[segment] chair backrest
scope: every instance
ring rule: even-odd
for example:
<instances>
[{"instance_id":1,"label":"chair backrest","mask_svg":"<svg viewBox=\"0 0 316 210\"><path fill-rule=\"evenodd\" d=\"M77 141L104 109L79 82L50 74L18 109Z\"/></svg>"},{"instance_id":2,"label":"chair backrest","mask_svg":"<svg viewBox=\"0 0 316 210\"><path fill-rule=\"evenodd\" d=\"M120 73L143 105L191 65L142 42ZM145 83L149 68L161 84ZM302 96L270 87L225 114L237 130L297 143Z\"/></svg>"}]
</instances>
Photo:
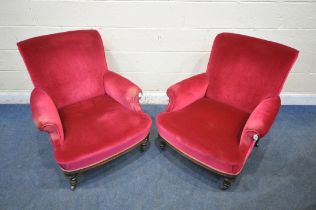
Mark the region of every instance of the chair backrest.
<instances>
[{"instance_id":1,"label":"chair backrest","mask_svg":"<svg viewBox=\"0 0 316 210\"><path fill-rule=\"evenodd\" d=\"M263 99L279 95L288 74L298 55L298 50L276 43L256 38L232 33L220 33L215 39L212 49L207 71L210 81L206 96L215 100L217 100L245 111L251 112Z\"/></svg>"},{"instance_id":2,"label":"chair backrest","mask_svg":"<svg viewBox=\"0 0 316 210\"><path fill-rule=\"evenodd\" d=\"M34 86L42 89L51 97L58 108L92 97L104 94L103 79L104 72L108 70L102 40L98 32L94 30L78 30L36 37L22 41L17 44L30 75Z\"/></svg>"}]
</instances>

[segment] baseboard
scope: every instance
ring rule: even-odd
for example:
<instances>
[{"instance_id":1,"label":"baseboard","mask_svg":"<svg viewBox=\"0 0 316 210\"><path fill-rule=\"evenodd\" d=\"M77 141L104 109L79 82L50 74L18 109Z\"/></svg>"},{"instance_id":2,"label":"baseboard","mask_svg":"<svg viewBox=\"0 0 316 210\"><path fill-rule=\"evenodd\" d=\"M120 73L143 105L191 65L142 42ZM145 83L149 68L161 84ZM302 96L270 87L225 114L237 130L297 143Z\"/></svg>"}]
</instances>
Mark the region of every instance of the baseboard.
<instances>
[{"instance_id":1,"label":"baseboard","mask_svg":"<svg viewBox=\"0 0 316 210\"><path fill-rule=\"evenodd\" d=\"M316 94L308 94L288 93L282 93L281 95L282 105L316 105ZM11 91L9 92L0 92L0 104L27 104L29 103L30 93L29 91L17 91L15 92ZM166 92L158 91L145 91L141 100L142 105L143 104L167 104L169 99L165 93Z\"/></svg>"},{"instance_id":2,"label":"baseboard","mask_svg":"<svg viewBox=\"0 0 316 210\"><path fill-rule=\"evenodd\" d=\"M316 105L316 94L310 94L286 93L281 93L281 101L282 105Z\"/></svg>"},{"instance_id":3,"label":"baseboard","mask_svg":"<svg viewBox=\"0 0 316 210\"><path fill-rule=\"evenodd\" d=\"M316 94L307 94L289 93L281 93L281 99L282 105L316 105ZM147 91L149 92L145 92L141 101L144 104L167 104L169 99L168 99L167 95L163 92L155 92Z\"/></svg>"},{"instance_id":4,"label":"baseboard","mask_svg":"<svg viewBox=\"0 0 316 210\"><path fill-rule=\"evenodd\" d=\"M143 95L140 101L143 104L167 104L169 100L169 99L165 92L159 91L144 91Z\"/></svg>"},{"instance_id":5,"label":"baseboard","mask_svg":"<svg viewBox=\"0 0 316 210\"><path fill-rule=\"evenodd\" d=\"M30 101L30 92L28 91L18 91L14 92L10 91L11 92L0 92L0 104L28 104Z\"/></svg>"}]
</instances>

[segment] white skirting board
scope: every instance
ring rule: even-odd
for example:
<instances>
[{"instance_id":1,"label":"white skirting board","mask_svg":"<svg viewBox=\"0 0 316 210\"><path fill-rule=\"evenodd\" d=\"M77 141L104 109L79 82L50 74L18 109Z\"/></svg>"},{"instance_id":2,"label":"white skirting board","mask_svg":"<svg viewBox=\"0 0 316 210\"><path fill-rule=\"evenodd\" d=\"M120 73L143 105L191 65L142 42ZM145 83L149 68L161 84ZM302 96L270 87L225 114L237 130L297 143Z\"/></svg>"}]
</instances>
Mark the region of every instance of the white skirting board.
<instances>
[{"instance_id":1,"label":"white skirting board","mask_svg":"<svg viewBox=\"0 0 316 210\"><path fill-rule=\"evenodd\" d=\"M282 93L281 96L282 105L316 105L316 94L308 94L288 93ZM0 92L0 104L28 104L29 102L30 92L28 91L17 91L15 92L11 91L9 92ZM143 98L142 96L141 103L144 104L167 104L168 102L168 98L165 92L157 91L144 91Z\"/></svg>"}]
</instances>

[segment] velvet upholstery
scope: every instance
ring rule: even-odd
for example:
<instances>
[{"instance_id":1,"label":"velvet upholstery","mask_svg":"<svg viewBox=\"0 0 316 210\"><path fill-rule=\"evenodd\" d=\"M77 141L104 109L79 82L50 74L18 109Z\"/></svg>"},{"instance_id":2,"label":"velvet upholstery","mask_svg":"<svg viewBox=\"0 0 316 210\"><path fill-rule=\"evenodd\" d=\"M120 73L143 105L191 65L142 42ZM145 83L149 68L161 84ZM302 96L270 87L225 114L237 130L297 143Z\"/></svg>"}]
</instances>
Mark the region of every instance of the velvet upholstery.
<instances>
[{"instance_id":1,"label":"velvet upholstery","mask_svg":"<svg viewBox=\"0 0 316 210\"><path fill-rule=\"evenodd\" d=\"M205 73L197 75L196 75L180 82L173 85L167 89L167 94L170 100L168 106L166 110L169 112L178 110L192 103L198 99L203 98L205 95L208 85L208 79L207 75Z\"/></svg>"},{"instance_id":2,"label":"velvet upholstery","mask_svg":"<svg viewBox=\"0 0 316 210\"><path fill-rule=\"evenodd\" d=\"M205 97L198 100L186 107L180 110L171 112L166 112L158 115L157 120L158 130L161 136L167 140L170 144L193 159L198 160L213 169L225 173L234 174L239 172L242 166L244 155L239 148L239 137L249 116L249 113L243 111L217 101Z\"/></svg>"},{"instance_id":3,"label":"velvet upholstery","mask_svg":"<svg viewBox=\"0 0 316 210\"><path fill-rule=\"evenodd\" d=\"M83 100L100 95L104 94L103 79L103 75L108 70L107 66L102 41L98 32L94 30L80 30L48 35L32 38L18 43L18 48L23 58L32 80L34 86L43 89L54 101L55 105L59 108Z\"/></svg>"},{"instance_id":4,"label":"velvet upholstery","mask_svg":"<svg viewBox=\"0 0 316 210\"><path fill-rule=\"evenodd\" d=\"M120 154L143 141L149 133L151 122L150 116L142 112L139 102L139 94L141 90L136 84L117 74L108 70L101 38L98 32L94 30L79 30L48 35L32 38L18 43L19 50L23 58L35 87L31 96L31 109L34 122L39 129L48 132L54 146L55 159L63 171L71 172L90 167Z\"/></svg>"},{"instance_id":5,"label":"velvet upholstery","mask_svg":"<svg viewBox=\"0 0 316 210\"><path fill-rule=\"evenodd\" d=\"M102 95L64 107L59 111L61 119L63 123L65 134L65 141L64 145L55 151L55 158L64 170L73 170L91 165L115 155L137 144L142 140L145 139L149 132L151 119L148 115L142 112L135 112L127 109L111 97Z\"/></svg>"},{"instance_id":6,"label":"velvet upholstery","mask_svg":"<svg viewBox=\"0 0 316 210\"><path fill-rule=\"evenodd\" d=\"M252 37L242 35L227 33L222 33L217 36L212 47L212 51L207 70L209 78L209 86L206 94L208 98L212 98L242 109L246 111L251 112L262 100L279 95L288 74L298 55L298 51L292 48L276 43Z\"/></svg>"},{"instance_id":7,"label":"velvet upholstery","mask_svg":"<svg viewBox=\"0 0 316 210\"><path fill-rule=\"evenodd\" d=\"M272 125L275 119L280 108L281 103L279 95L275 97L266 99L259 103L259 104L254 110L249 117L244 127L243 132L241 136L240 144L242 144L242 146L246 146L250 145L253 141L252 137L255 133L259 137L263 137L268 132Z\"/></svg>"},{"instance_id":8,"label":"velvet upholstery","mask_svg":"<svg viewBox=\"0 0 316 210\"><path fill-rule=\"evenodd\" d=\"M104 84L105 92L124 106L129 109L136 111L141 111L141 107L139 102L139 98L142 94L142 92L140 88L125 78L113 72L109 71L104 75Z\"/></svg>"},{"instance_id":9,"label":"velvet upholstery","mask_svg":"<svg viewBox=\"0 0 316 210\"><path fill-rule=\"evenodd\" d=\"M62 125L58 111L54 103L50 97L42 90L39 88L35 88L32 92L30 101L31 107L32 116L35 126L40 130L48 132L55 148L57 148L63 144L64 140L64 134Z\"/></svg>"},{"instance_id":10,"label":"velvet upholstery","mask_svg":"<svg viewBox=\"0 0 316 210\"><path fill-rule=\"evenodd\" d=\"M280 107L280 99L279 95L288 74L298 55L298 50L276 43L252 37L230 33L223 33L216 36L214 41L210 58L206 73L195 76L179 82L168 89L167 93L170 100L165 112L159 114L157 118L157 125L160 136L179 151L200 164L221 174L234 176L240 173L255 144L253 137L255 133L260 138L264 137L271 127Z\"/></svg>"}]
</instances>

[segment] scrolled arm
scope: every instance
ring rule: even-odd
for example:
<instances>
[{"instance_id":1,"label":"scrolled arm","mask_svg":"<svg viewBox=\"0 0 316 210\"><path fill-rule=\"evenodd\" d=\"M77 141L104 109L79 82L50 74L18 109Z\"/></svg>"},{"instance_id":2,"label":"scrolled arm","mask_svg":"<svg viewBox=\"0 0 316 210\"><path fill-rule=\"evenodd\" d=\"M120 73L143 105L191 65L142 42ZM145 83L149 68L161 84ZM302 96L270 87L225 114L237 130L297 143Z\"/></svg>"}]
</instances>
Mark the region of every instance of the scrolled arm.
<instances>
[{"instance_id":1,"label":"scrolled arm","mask_svg":"<svg viewBox=\"0 0 316 210\"><path fill-rule=\"evenodd\" d=\"M253 142L258 141L261 137L265 136L271 127L276 117L279 110L281 103L280 98L281 97L277 96L276 97L272 97L264 100L257 106L251 114L246 123L242 132L240 143L243 145L249 145Z\"/></svg>"},{"instance_id":2,"label":"scrolled arm","mask_svg":"<svg viewBox=\"0 0 316 210\"><path fill-rule=\"evenodd\" d=\"M141 111L141 107L139 101L140 97L142 96L142 92L140 88L132 82L122 76L111 71L107 71L104 76L104 84L105 92L114 99L118 102L122 104L124 106L134 111Z\"/></svg>"},{"instance_id":3,"label":"scrolled arm","mask_svg":"<svg viewBox=\"0 0 316 210\"><path fill-rule=\"evenodd\" d=\"M168 88L167 93L167 94L169 98L169 103L166 110L167 112L179 110L185 107L199 99L204 97L205 96L209 81L206 73L202 73L181 81L175 84Z\"/></svg>"},{"instance_id":4,"label":"scrolled arm","mask_svg":"<svg viewBox=\"0 0 316 210\"><path fill-rule=\"evenodd\" d=\"M64 140L64 134L62 124L59 116L58 111L54 103L50 97L46 92L39 88L35 88L32 92L30 102L33 121L34 121L35 125L39 130L44 131L49 133L52 142L55 148L61 146Z\"/></svg>"}]
</instances>

